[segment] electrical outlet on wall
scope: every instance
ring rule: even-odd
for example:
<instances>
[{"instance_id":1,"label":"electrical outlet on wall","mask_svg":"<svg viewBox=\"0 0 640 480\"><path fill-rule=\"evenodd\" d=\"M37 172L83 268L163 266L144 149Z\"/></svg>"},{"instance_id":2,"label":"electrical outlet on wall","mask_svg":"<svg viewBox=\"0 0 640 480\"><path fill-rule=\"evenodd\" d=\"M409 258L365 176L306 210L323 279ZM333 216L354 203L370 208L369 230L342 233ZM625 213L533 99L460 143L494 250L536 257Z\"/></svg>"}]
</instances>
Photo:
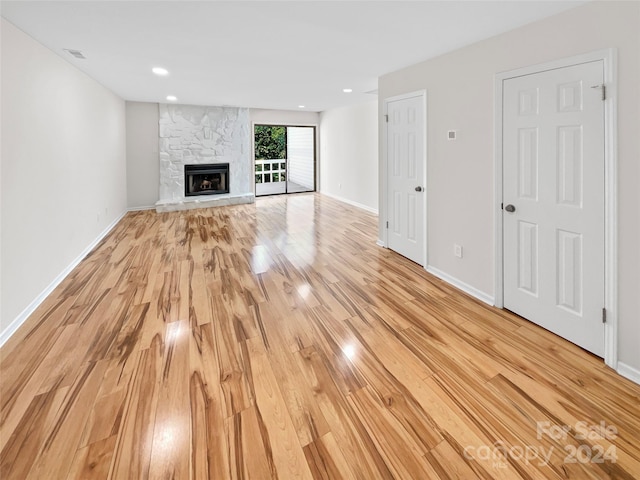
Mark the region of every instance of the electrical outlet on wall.
<instances>
[{"instance_id":1,"label":"electrical outlet on wall","mask_svg":"<svg viewBox=\"0 0 640 480\"><path fill-rule=\"evenodd\" d=\"M454 255L458 258L462 258L463 256L462 246L457 244L454 244Z\"/></svg>"}]
</instances>

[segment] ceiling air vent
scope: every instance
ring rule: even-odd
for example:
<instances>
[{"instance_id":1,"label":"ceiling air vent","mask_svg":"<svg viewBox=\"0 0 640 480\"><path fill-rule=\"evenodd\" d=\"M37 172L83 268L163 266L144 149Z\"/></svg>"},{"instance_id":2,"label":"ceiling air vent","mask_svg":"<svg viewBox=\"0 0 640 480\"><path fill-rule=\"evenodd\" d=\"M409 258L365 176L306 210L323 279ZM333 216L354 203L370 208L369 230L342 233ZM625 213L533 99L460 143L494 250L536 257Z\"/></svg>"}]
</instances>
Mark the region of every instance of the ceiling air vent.
<instances>
[{"instance_id":1,"label":"ceiling air vent","mask_svg":"<svg viewBox=\"0 0 640 480\"><path fill-rule=\"evenodd\" d=\"M78 50L70 49L63 49L67 52L73 56L79 59L84 59L86 58L82 52Z\"/></svg>"}]
</instances>

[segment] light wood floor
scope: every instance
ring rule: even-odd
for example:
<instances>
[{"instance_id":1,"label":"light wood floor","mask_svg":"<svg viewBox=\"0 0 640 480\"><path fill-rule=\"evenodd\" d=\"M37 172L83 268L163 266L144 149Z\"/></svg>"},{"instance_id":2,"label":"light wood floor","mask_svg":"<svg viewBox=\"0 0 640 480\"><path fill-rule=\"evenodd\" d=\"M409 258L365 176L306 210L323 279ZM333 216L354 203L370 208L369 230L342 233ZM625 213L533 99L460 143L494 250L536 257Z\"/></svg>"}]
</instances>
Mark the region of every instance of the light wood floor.
<instances>
[{"instance_id":1,"label":"light wood floor","mask_svg":"<svg viewBox=\"0 0 640 480\"><path fill-rule=\"evenodd\" d=\"M110 235L84 260L1 350L0 479L135 479L338 478L357 479L545 479L640 478L640 387L618 376L599 359L513 315L486 306L462 294L395 253L376 246L376 217L317 194L262 198L254 205L160 214L151 211L129 213Z\"/></svg>"}]
</instances>

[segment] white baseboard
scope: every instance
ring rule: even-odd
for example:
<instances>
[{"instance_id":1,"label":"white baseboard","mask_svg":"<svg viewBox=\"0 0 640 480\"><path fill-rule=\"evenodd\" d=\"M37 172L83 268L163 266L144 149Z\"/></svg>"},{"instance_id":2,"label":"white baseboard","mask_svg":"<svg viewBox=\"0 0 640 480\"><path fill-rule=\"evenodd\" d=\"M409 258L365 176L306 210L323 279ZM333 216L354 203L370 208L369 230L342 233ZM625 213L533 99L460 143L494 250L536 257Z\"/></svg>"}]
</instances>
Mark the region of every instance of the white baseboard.
<instances>
[{"instance_id":1,"label":"white baseboard","mask_svg":"<svg viewBox=\"0 0 640 480\"><path fill-rule=\"evenodd\" d=\"M640 384L640 370L637 369L621 362L617 362L617 373L626 378L632 381L637 384Z\"/></svg>"},{"instance_id":2,"label":"white baseboard","mask_svg":"<svg viewBox=\"0 0 640 480\"><path fill-rule=\"evenodd\" d=\"M346 203L352 206L359 208L375 215L378 215L378 210L357 202L332 194L328 193L324 191L320 191L321 194L332 198L341 202Z\"/></svg>"},{"instance_id":3,"label":"white baseboard","mask_svg":"<svg viewBox=\"0 0 640 480\"><path fill-rule=\"evenodd\" d=\"M127 212L125 211L117 218L89 245L83 250L81 254L77 257L27 306L0 334L0 348L10 338L27 319L46 298L71 272L120 221L125 216Z\"/></svg>"},{"instance_id":4,"label":"white baseboard","mask_svg":"<svg viewBox=\"0 0 640 480\"><path fill-rule=\"evenodd\" d=\"M384 243L381 239L377 239L376 244L381 247L386 248L385 244Z\"/></svg>"},{"instance_id":5,"label":"white baseboard","mask_svg":"<svg viewBox=\"0 0 640 480\"><path fill-rule=\"evenodd\" d=\"M130 207L126 210L129 212L140 211L151 210L155 210L155 205L151 206L144 206L134 207Z\"/></svg>"},{"instance_id":6,"label":"white baseboard","mask_svg":"<svg viewBox=\"0 0 640 480\"><path fill-rule=\"evenodd\" d=\"M481 291L474 287L450 275L431 266L427 266L426 269L428 272L481 301L492 306L495 304L495 300L493 296Z\"/></svg>"}]
</instances>

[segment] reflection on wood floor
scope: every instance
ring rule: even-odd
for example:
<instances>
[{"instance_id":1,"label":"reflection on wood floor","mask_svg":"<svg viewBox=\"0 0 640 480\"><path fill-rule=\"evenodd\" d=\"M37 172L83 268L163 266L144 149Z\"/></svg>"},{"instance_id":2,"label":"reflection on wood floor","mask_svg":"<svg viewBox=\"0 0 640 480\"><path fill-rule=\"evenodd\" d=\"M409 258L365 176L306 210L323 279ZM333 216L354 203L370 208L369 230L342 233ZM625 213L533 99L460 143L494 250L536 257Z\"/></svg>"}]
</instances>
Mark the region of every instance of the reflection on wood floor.
<instances>
[{"instance_id":1,"label":"reflection on wood floor","mask_svg":"<svg viewBox=\"0 0 640 480\"><path fill-rule=\"evenodd\" d=\"M377 218L319 194L261 198L256 204L160 214L150 211L130 213L57 289L1 350L0 479L139 479L235 479L239 478L406 479L553 479L640 478L640 387L618 376L599 359L521 319L473 300L396 254L376 246Z\"/></svg>"}]
</instances>

